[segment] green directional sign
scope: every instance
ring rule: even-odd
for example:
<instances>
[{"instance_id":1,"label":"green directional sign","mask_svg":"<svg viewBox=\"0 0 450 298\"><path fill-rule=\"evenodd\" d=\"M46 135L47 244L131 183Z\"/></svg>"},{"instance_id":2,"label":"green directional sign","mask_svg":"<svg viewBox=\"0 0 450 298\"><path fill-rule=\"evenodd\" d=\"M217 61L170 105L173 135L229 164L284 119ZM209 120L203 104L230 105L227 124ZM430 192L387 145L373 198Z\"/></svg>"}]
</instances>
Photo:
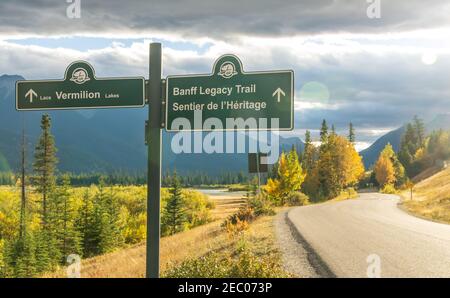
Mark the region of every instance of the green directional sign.
<instances>
[{"instance_id":1,"label":"green directional sign","mask_svg":"<svg viewBox=\"0 0 450 298\"><path fill-rule=\"evenodd\" d=\"M168 76L166 82L166 129L170 131L193 130L211 131L215 129L222 130L241 130L245 129L274 130L293 130L294 76L291 70L251 72L244 72L240 59L233 55L223 55L215 62L212 74L200 75L186 75Z\"/></svg>"},{"instance_id":2,"label":"green directional sign","mask_svg":"<svg viewBox=\"0 0 450 298\"><path fill-rule=\"evenodd\" d=\"M69 65L66 70L64 80L17 81L16 86L16 110L41 110L64 109L103 108L134 107L143 107L145 104L145 79L141 77L111 78L96 78L93 67L89 63L82 61L77 61Z\"/></svg>"}]
</instances>

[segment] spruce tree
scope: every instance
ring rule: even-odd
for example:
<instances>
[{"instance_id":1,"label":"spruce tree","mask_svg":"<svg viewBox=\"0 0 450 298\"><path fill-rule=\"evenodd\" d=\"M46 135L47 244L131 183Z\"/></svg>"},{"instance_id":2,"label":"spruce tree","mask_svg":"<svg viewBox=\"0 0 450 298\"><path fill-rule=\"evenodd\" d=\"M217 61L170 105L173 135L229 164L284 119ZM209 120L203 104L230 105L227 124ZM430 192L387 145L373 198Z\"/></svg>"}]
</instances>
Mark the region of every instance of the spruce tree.
<instances>
[{"instance_id":1,"label":"spruce tree","mask_svg":"<svg viewBox=\"0 0 450 298\"><path fill-rule=\"evenodd\" d=\"M35 244L33 234L32 234L25 230L21 237L19 237L12 241L8 242L2 253L4 254L4 267L1 271L0 276L7 277L17 277L22 278L35 276L37 272L36 263L36 257Z\"/></svg>"},{"instance_id":2,"label":"spruce tree","mask_svg":"<svg viewBox=\"0 0 450 298\"><path fill-rule=\"evenodd\" d=\"M310 172L314 165L315 157L315 148L313 144L312 143L311 135L309 130L306 130L305 135L305 143L304 150L302 156L302 165L304 170L308 172Z\"/></svg>"},{"instance_id":3,"label":"spruce tree","mask_svg":"<svg viewBox=\"0 0 450 298\"><path fill-rule=\"evenodd\" d=\"M181 185L177 176L175 173L172 179L172 183L170 191L170 197L168 200L163 212L163 232L168 235L171 235L183 230L184 226L186 222L186 216L184 208L184 202L183 198Z\"/></svg>"},{"instance_id":4,"label":"spruce tree","mask_svg":"<svg viewBox=\"0 0 450 298\"><path fill-rule=\"evenodd\" d=\"M52 224L52 230L56 238L61 255L61 262L65 263L67 256L71 254L81 254L80 243L81 241L79 232L74 225L75 219L75 212L72 200L71 201L70 184L70 179L68 175L64 175L62 178L62 185L58 187L52 196L50 196L49 209L49 218Z\"/></svg>"},{"instance_id":5,"label":"spruce tree","mask_svg":"<svg viewBox=\"0 0 450 298\"><path fill-rule=\"evenodd\" d=\"M35 241L36 251L35 255L36 259L36 272L39 273L53 271L59 263L60 259L60 251L57 249L58 245L56 240L52 231L47 228L39 230L35 234Z\"/></svg>"},{"instance_id":6,"label":"spruce tree","mask_svg":"<svg viewBox=\"0 0 450 298\"><path fill-rule=\"evenodd\" d=\"M123 241L122 236L122 227L119 218L120 209L117 198L114 194L112 185L107 192L105 177L101 177L99 183L97 192L91 201L88 191L83 198L83 207L78 216L77 222L79 223L78 231L81 237L83 255L86 257L107 253L122 245Z\"/></svg>"},{"instance_id":7,"label":"spruce tree","mask_svg":"<svg viewBox=\"0 0 450 298\"><path fill-rule=\"evenodd\" d=\"M425 126L423 121L424 120L420 119L416 114L413 119L413 125L415 130L417 141L417 149L418 149L424 145L425 139Z\"/></svg>"},{"instance_id":8,"label":"spruce tree","mask_svg":"<svg viewBox=\"0 0 450 298\"><path fill-rule=\"evenodd\" d=\"M320 132L320 140L322 144L325 144L327 142L328 138L328 127L325 119L323 119Z\"/></svg>"},{"instance_id":9,"label":"spruce tree","mask_svg":"<svg viewBox=\"0 0 450 298\"><path fill-rule=\"evenodd\" d=\"M42 132L37 144L36 143L34 158L35 158L33 166L35 174L33 181L36 187L37 192L41 194L42 202L41 219L44 228L47 222L47 200L49 195L53 189L55 184L55 177L54 175L57 163L55 142L50 130L51 126L51 120L49 115L43 115L41 121L41 126Z\"/></svg>"},{"instance_id":10,"label":"spruce tree","mask_svg":"<svg viewBox=\"0 0 450 298\"><path fill-rule=\"evenodd\" d=\"M109 190L105 195L103 201L103 206L102 227L100 237L100 246L102 250L102 253L109 252L122 245L123 240L121 236L121 225L119 221L119 207L117 199L114 193L113 185L110 185Z\"/></svg>"},{"instance_id":11,"label":"spruce tree","mask_svg":"<svg viewBox=\"0 0 450 298\"><path fill-rule=\"evenodd\" d=\"M33 166L34 170L34 174L33 181L37 191L41 196L41 200L42 206L40 211L42 227L36 234L35 240L36 246L36 268L37 272L51 271L59 264L61 253L58 246L58 242L56 236L56 232L53 224L49 225L50 217L53 219L53 214L49 217L49 199L53 194L56 182L55 173L57 163L55 142L50 130L51 128L51 120L49 115L43 115L41 121L41 127L42 131L37 144L36 143L34 158L35 158ZM52 210L52 213L59 211Z\"/></svg>"},{"instance_id":12,"label":"spruce tree","mask_svg":"<svg viewBox=\"0 0 450 298\"><path fill-rule=\"evenodd\" d=\"M352 122L350 122L349 125L349 132L348 139L351 143L355 143L356 140L355 135L354 127Z\"/></svg>"},{"instance_id":13,"label":"spruce tree","mask_svg":"<svg viewBox=\"0 0 450 298\"><path fill-rule=\"evenodd\" d=\"M405 128L405 131L402 136L399 150L398 157L400 161L404 166L408 174L410 175L411 169L411 163L412 165L414 155L417 149L417 140L412 123L408 123Z\"/></svg>"},{"instance_id":14,"label":"spruce tree","mask_svg":"<svg viewBox=\"0 0 450 298\"><path fill-rule=\"evenodd\" d=\"M20 226L19 235L20 239L24 239L27 232L26 229L26 210L27 206L26 197L26 159L25 161L26 155L26 150L25 127L23 127L22 133L21 156L21 195L20 218Z\"/></svg>"},{"instance_id":15,"label":"spruce tree","mask_svg":"<svg viewBox=\"0 0 450 298\"><path fill-rule=\"evenodd\" d=\"M87 257L92 256L95 248L96 243L94 241L94 231L92 223L93 223L93 204L90 195L89 189L86 189L83 195L82 200L82 206L76 220L76 225L81 238L82 250L82 254Z\"/></svg>"}]
</instances>

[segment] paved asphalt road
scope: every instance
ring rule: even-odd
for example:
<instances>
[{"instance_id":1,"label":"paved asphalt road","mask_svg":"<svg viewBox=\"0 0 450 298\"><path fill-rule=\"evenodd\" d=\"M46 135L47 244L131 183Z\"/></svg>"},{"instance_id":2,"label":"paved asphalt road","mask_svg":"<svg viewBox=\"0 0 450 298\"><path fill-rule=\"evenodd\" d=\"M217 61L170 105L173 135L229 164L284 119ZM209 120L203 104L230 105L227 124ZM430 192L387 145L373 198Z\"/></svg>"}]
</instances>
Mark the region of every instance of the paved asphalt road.
<instances>
[{"instance_id":1,"label":"paved asphalt road","mask_svg":"<svg viewBox=\"0 0 450 298\"><path fill-rule=\"evenodd\" d=\"M396 207L399 200L398 196L373 193L362 193L358 199L294 208L288 214L289 219L314 251L337 277L367 277L367 271L376 273L377 256L379 256L380 272L381 277L450 277L450 225L435 223L409 215Z\"/></svg>"}]
</instances>

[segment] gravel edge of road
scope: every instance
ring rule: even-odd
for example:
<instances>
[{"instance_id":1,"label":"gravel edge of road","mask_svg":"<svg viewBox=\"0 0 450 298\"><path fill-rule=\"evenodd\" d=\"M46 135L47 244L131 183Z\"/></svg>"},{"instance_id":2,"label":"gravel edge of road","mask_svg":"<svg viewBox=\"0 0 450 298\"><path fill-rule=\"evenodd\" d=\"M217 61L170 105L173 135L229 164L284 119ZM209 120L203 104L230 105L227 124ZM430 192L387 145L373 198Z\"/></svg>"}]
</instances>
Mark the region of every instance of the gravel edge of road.
<instances>
[{"instance_id":1,"label":"gravel edge of road","mask_svg":"<svg viewBox=\"0 0 450 298\"><path fill-rule=\"evenodd\" d=\"M282 254L283 266L285 270L301 278L332 278L336 276L329 268L326 264L306 241L289 218L289 213L293 208L280 212L275 218L275 225L276 237Z\"/></svg>"}]
</instances>

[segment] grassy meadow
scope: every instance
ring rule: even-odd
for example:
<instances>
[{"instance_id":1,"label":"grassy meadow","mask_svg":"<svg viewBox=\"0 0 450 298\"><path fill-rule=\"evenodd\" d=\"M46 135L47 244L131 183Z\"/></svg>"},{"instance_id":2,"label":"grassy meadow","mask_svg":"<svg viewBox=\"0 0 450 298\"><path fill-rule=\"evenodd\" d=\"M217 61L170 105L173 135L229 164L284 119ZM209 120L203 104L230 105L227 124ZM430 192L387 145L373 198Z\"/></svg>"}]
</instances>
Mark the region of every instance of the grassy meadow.
<instances>
[{"instance_id":1,"label":"grassy meadow","mask_svg":"<svg viewBox=\"0 0 450 298\"><path fill-rule=\"evenodd\" d=\"M403 199L402 206L408 211L419 216L436 221L447 223L450 223L450 167L447 167L446 169L416 184L413 189L413 199L410 198L410 191L406 190L401 193Z\"/></svg>"},{"instance_id":2,"label":"grassy meadow","mask_svg":"<svg viewBox=\"0 0 450 298\"><path fill-rule=\"evenodd\" d=\"M173 235L161 238L161 275L168 277L238 277L242 276L277 277L287 277L291 275L284 271L281 264L281 254L276 245L273 223L274 216L262 216L257 218L240 231L230 231L223 227L223 220L236 212L244 206L246 202L241 193L227 193L225 189L223 194L210 196L210 200L215 207L211 212L213 221ZM81 260L81 276L87 278L110 277L122 278L133 277L144 277L145 271L145 242L141 243L103 255ZM43 277L66 277L66 268L61 268L55 272L46 274ZM196 190L187 190L193 192Z\"/></svg>"}]
</instances>

